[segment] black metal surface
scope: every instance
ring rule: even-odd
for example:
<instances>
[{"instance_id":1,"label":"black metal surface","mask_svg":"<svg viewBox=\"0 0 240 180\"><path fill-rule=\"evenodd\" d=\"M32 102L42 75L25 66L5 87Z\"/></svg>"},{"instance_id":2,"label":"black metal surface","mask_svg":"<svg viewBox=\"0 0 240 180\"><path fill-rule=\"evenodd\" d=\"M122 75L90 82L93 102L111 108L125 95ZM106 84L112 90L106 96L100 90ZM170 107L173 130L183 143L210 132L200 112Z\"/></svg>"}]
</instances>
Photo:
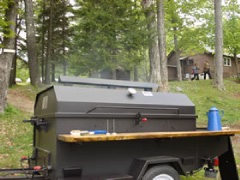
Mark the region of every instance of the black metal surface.
<instances>
[{"instance_id":1,"label":"black metal surface","mask_svg":"<svg viewBox=\"0 0 240 180\"><path fill-rule=\"evenodd\" d=\"M35 118L42 119L42 122L49 123L44 121L54 117L57 122L59 118L65 118L69 122L66 124L74 124L73 127L78 127L85 130L106 129L107 125L106 126L107 121L111 122L116 119L116 129L119 129L118 133L123 132L174 131L196 130L196 122L195 107L186 95L181 94L163 93L156 93L152 92L147 94L143 92L137 92L133 97L129 97L127 90L115 90L105 89L87 88L58 86L54 86L38 94L35 105ZM136 121L140 113L143 118L148 118L147 123L134 126L131 123ZM71 129L67 129L67 131L62 130L62 133L69 133Z\"/></svg>"},{"instance_id":2,"label":"black metal surface","mask_svg":"<svg viewBox=\"0 0 240 180\"><path fill-rule=\"evenodd\" d=\"M168 156L155 156L153 157L147 157L134 159L132 164L130 168L129 174L133 176L134 178L135 179L140 180L149 167L150 167L154 165L164 164L168 164L175 168L176 169L180 175L186 175L186 173L181 161L179 158Z\"/></svg>"},{"instance_id":3,"label":"black metal surface","mask_svg":"<svg viewBox=\"0 0 240 180\"><path fill-rule=\"evenodd\" d=\"M46 170L42 169L43 170L35 170L31 168L18 168L16 169L0 169L0 173L1 173L0 179L12 180L21 179L36 179L47 180L50 178L44 175Z\"/></svg>"},{"instance_id":4,"label":"black metal surface","mask_svg":"<svg viewBox=\"0 0 240 180\"><path fill-rule=\"evenodd\" d=\"M168 156L175 157L181 160L186 173L192 171L196 170L202 167L204 163L203 158L207 157L212 158L226 152L228 147L227 141L227 137L222 136L220 137L200 137L190 138L168 139L160 139L124 141L94 142L76 144L72 144L60 142L57 142L56 149L52 151L54 156L51 162L55 169L52 174L52 179L56 179L56 177L63 177L63 168L68 167L82 167L82 178L90 176L94 176L96 177L102 174L128 174L132 163L135 158L141 158L145 157L149 158L157 156ZM49 142L50 140L37 144L40 146L44 146L50 148ZM187 161L189 157L193 158L191 162ZM219 147L217 148L208 148L211 146Z\"/></svg>"},{"instance_id":5,"label":"black metal surface","mask_svg":"<svg viewBox=\"0 0 240 180\"><path fill-rule=\"evenodd\" d=\"M219 157L219 167L221 178L223 180L239 180L238 173L236 166L236 164L235 160L232 146L231 141L229 136L228 139L228 150L220 156Z\"/></svg>"},{"instance_id":6,"label":"black metal surface","mask_svg":"<svg viewBox=\"0 0 240 180\"><path fill-rule=\"evenodd\" d=\"M141 82L132 81L114 80L106 79L88 78L73 77L65 76L60 76L59 79L59 83L70 84L74 84L87 85L104 87L113 88L133 88L142 89L148 91L156 90L158 87L158 85L153 83Z\"/></svg>"}]
</instances>

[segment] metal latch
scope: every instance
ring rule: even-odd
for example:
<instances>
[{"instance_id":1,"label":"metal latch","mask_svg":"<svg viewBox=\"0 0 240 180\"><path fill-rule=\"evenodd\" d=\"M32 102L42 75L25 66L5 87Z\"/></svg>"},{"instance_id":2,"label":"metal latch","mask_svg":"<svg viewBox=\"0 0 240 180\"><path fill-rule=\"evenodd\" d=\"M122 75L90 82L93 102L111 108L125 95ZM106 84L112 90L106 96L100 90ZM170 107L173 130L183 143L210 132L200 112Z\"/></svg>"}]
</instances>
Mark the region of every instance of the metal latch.
<instances>
[{"instance_id":1,"label":"metal latch","mask_svg":"<svg viewBox=\"0 0 240 180\"><path fill-rule=\"evenodd\" d=\"M48 124L44 119L32 117L30 120L23 120L23 122L31 123L31 125L33 125L36 129L40 130L44 130L46 133L48 130Z\"/></svg>"},{"instance_id":2,"label":"metal latch","mask_svg":"<svg viewBox=\"0 0 240 180\"><path fill-rule=\"evenodd\" d=\"M135 123L136 124L140 124L140 122L147 122L147 118L146 117L142 117L142 115L139 111L136 116Z\"/></svg>"}]
</instances>

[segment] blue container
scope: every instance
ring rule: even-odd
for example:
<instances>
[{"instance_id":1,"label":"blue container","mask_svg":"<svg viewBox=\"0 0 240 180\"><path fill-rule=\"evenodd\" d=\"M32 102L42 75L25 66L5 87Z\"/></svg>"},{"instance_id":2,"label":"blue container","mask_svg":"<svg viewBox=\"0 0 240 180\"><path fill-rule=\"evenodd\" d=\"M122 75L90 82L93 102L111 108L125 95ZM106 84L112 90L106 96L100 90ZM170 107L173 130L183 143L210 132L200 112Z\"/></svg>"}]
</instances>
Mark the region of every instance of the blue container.
<instances>
[{"instance_id":1,"label":"blue container","mask_svg":"<svg viewBox=\"0 0 240 180\"><path fill-rule=\"evenodd\" d=\"M224 114L224 111L221 110L220 112L216 107L212 107L209 111L208 113L207 111L208 121L208 125L207 129L210 131L215 131L222 130L221 119ZM221 116L220 114L221 112Z\"/></svg>"},{"instance_id":2,"label":"blue container","mask_svg":"<svg viewBox=\"0 0 240 180\"><path fill-rule=\"evenodd\" d=\"M92 132L94 134L106 134L108 132L105 130L92 130L88 132Z\"/></svg>"}]
</instances>

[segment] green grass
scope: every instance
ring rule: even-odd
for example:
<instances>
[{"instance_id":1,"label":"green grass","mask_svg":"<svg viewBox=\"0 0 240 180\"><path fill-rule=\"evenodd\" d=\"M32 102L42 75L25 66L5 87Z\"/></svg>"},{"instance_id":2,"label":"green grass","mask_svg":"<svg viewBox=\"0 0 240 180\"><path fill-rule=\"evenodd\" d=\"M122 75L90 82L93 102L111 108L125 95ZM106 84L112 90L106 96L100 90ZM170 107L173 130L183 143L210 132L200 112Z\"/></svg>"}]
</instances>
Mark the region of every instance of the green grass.
<instances>
[{"instance_id":1,"label":"green grass","mask_svg":"<svg viewBox=\"0 0 240 180\"><path fill-rule=\"evenodd\" d=\"M232 126L240 124L239 122L240 118L240 84L238 84L233 80L229 79L224 81L226 91L220 91L213 87L211 80L190 81L176 82L170 82L169 84L171 92L175 92L182 93L186 94L192 101L196 107L196 114L198 115L197 124L199 126L207 126L207 118L206 111L207 113L212 106L218 107L217 108L224 111L224 115L222 121L223 126ZM23 123L22 120L24 119L28 119L33 115L29 113L21 111L13 106L8 106L5 113L0 115L0 143L1 141L0 150L0 168L13 168L20 167L19 161L22 155L30 156L32 151L32 126L28 123ZM36 93L40 90L30 85L21 84L13 87L10 89L24 94L33 101L35 100ZM198 173L192 177L182 177L182 180L192 180L199 179L197 180L206 179L203 175L204 171L203 170ZM237 140L233 141L234 147L238 150L235 151L237 164L240 164L240 144ZM180 87L183 91L178 92L176 87Z\"/></svg>"},{"instance_id":2,"label":"green grass","mask_svg":"<svg viewBox=\"0 0 240 180\"><path fill-rule=\"evenodd\" d=\"M19 161L22 155L30 155L32 150L32 128L30 124L26 124L22 122L23 119L27 119L31 116L30 115L29 113L22 112L15 108L11 106L8 106L4 114L5 115L0 115L0 143L1 141L0 150L0 168L7 168L20 167L20 165Z\"/></svg>"},{"instance_id":3,"label":"green grass","mask_svg":"<svg viewBox=\"0 0 240 180\"><path fill-rule=\"evenodd\" d=\"M224 81L225 86L227 91L220 91L213 87L211 80L190 81L176 82L170 82L170 88L172 92L177 92L176 87L180 87L182 89L182 93L186 94L192 101L196 107L196 114L198 115L197 124L199 126L206 126L207 122L207 116L206 114L213 105L220 110L224 110L224 115L222 118L222 122L223 126L232 126L240 121L240 84L238 84L233 80L229 79Z\"/></svg>"},{"instance_id":4,"label":"green grass","mask_svg":"<svg viewBox=\"0 0 240 180\"><path fill-rule=\"evenodd\" d=\"M0 168L16 168L20 167L20 158L23 156L31 156L32 152L32 146L33 128L30 123L23 123L23 119L29 119L34 115L26 111L22 111L13 106L8 104L4 114L0 114L0 143L1 141L0 150ZM14 91L17 95L22 96L31 100L34 102L37 92L38 92L45 87L34 87L29 84L20 83L10 88L10 90Z\"/></svg>"}]
</instances>

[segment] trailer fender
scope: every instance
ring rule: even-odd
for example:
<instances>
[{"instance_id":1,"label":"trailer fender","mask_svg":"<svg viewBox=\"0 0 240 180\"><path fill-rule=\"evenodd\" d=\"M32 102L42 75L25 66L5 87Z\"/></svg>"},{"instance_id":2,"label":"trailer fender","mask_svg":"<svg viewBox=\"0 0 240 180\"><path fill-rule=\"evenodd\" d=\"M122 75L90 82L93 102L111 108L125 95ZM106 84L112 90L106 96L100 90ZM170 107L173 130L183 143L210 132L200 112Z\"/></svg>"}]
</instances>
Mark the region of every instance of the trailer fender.
<instances>
[{"instance_id":1,"label":"trailer fender","mask_svg":"<svg viewBox=\"0 0 240 180\"><path fill-rule=\"evenodd\" d=\"M171 166L181 175L186 175L186 171L185 171L183 166L179 158L168 156L153 156L155 157L150 157L138 158L134 159L130 168L129 175L132 175L136 180L140 180L143 176L147 170L149 168L158 165L166 165L166 164Z\"/></svg>"}]
</instances>

